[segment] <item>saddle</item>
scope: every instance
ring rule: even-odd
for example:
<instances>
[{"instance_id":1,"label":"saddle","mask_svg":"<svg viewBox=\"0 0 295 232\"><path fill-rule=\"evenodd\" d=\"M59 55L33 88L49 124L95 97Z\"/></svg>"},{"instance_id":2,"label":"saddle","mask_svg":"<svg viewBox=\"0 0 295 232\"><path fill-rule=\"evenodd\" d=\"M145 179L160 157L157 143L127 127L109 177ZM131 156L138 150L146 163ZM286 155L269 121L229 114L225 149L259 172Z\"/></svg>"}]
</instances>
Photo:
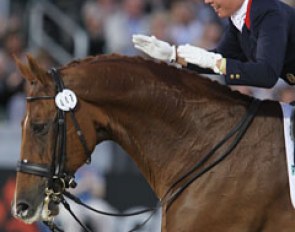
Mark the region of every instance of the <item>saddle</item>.
<instances>
[{"instance_id":1,"label":"saddle","mask_svg":"<svg viewBox=\"0 0 295 232\"><path fill-rule=\"evenodd\" d=\"M295 120L295 101L292 101L290 104L291 108L292 107L291 111L290 124L290 136L292 141L293 147L293 163L291 167L292 171L292 175L295 175L295 122L294 124Z\"/></svg>"}]
</instances>

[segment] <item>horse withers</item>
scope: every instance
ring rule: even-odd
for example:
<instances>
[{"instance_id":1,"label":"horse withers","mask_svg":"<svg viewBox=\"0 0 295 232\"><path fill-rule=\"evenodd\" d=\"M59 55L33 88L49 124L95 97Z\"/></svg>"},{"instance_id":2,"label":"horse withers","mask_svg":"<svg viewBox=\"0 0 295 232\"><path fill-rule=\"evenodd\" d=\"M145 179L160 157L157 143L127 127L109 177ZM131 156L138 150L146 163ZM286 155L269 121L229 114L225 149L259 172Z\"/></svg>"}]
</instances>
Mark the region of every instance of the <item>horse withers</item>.
<instances>
[{"instance_id":1,"label":"horse withers","mask_svg":"<svg viewBox=\"0 0 295 232\"><path fill-rule=\"evenodd\" d=\"M206 156L240 121L247 113L253 99L189 71L177 69L168 65L137 57L128 57L117 55L104 55L73 62L49 73L42 69L32 57L28 56L28 65L17 62L18 68L27 81L27 107L22 126L22 140L20 161L18 165L17 182L12 210L15 216L28 224L40 220L50 221L58 212L57 208L63 189L71 185L75 171L87 161L96 144L106 140L113 140L124 148L134 161L162 203L162 231L173 232L212 232L292 232L295 227L295 212L290 203L286 165L282 113L279 103L274 101L262 101L251 124L244 131L243 136L232 147L229 155L216 165L211 165L226 152L236 138L230 136L218 149L217 154ZM64 111L59 104L67 105L63 100L67 96L74 104ZM182 188L193 175L204 172L186 187ZM56 95L62 94L60 103L56 103ZM74 95L64 93L63 89L69 89ZM183 190L173 199L179 189ZM73 100L75 94L77 101ZM187 176L188 170L192 170Z\"/></svg>"}]
</instances>

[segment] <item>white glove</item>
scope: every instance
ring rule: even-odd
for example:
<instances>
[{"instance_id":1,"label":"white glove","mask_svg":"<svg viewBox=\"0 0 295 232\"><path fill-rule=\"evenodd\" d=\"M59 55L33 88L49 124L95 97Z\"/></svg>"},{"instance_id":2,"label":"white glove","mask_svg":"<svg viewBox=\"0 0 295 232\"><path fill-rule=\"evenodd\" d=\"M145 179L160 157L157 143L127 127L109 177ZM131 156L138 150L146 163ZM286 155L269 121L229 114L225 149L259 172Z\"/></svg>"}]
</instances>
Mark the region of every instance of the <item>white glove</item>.
<instances>
[{"instance_id":1,"label":"white glove","mask_svg":"<svg viewBox=\"0 0 295 232\"><path fill-rule=\"evenodd\" d=\"M142 51L152 57L163 61L168 61L172 62L176 60L176 47L172 46L168 43L157 39L157 38L153 36L137 35L133 35L132 42L133 40L134 46L134 47Z\"/></svg>"},{"instance_id":2,"label":"white glove","mask_svg":"<svg viewBox=\"0 0 295 232\"><path fill-rule=\"evenodd\" d=\"M183 45L178 47L177 51L177 55L182 58L188 63L196 64L197 65L202 68L208 68L212 69L215 73L220 74L221 74L220 70L217 68L216 63L217 65L217 60L219 60L223 58L220 54L212 52L209 52L204 49L186 44L188 45Z\"/></svg>"}]
</instances>

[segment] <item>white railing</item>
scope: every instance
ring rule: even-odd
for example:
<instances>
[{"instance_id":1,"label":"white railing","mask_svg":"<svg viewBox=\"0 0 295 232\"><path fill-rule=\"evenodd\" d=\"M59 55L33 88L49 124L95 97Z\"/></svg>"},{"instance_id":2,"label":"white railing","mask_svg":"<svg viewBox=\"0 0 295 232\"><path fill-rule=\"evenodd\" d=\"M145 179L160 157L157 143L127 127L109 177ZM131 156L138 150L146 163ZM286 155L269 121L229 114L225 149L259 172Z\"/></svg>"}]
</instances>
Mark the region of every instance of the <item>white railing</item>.
<instances>
[{"instance_id":1,"label":"white railing","mask_svg":"<svg viewBox=\"0 0 295 232\"><path fill-rule=\"evenodd\" d=\"M34 50L36 47L41 48L48 52L56 61L62 64L68 62L73 59L82 58L87 55L88 45L88 41L86 33L83 29L60 10L55 6L46 0L39 1L33 1L28 10L29 21L28 38L28 45L30 50ZM73 54L69 53L63 46L57 43L54 39L54 35L48 34L45 29L45 21L46 17L53 21L60 30L70 36L73 40Z\"/></svg>"}]
</instances>

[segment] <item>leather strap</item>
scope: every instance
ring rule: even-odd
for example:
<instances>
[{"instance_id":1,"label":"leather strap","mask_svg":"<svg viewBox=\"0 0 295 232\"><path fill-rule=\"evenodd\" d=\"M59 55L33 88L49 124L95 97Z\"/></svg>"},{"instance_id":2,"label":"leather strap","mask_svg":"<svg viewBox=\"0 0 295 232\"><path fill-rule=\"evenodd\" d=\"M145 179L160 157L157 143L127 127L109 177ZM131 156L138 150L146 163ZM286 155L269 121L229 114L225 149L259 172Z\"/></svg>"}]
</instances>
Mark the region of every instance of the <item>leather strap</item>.
<instances>
[{"instance_id":1,"label":"leather strap","mask_svg":"<svg viewBox=\"0 0 295 232\"><path fill-rule=\"evenodd\" d=\"M51 168L45 165L39 164L31 164L25 161L19 161L17 162L17 166L16 168L17 172L21 172L35 175L43 177L51 178L52 174L50 169Z\"/></svg>"}]
</instances>

